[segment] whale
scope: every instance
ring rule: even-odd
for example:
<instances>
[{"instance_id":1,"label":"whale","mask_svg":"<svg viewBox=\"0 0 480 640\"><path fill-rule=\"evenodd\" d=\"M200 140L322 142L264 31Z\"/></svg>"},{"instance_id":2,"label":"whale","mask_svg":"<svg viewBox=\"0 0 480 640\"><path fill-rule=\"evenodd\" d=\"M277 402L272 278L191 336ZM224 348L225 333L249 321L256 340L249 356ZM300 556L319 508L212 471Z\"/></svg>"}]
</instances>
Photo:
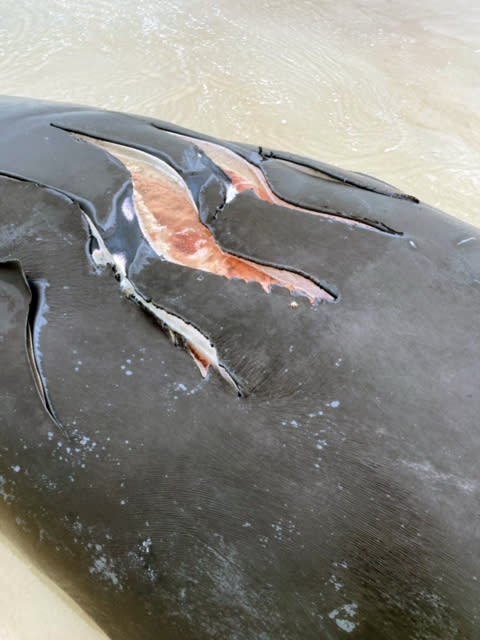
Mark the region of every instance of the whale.
<instances>
[{"instance_id":1,"label":"whale","mask_svg":"<svg viewBox=\"0 0 480 640\"><path fill-rule=\"evenodd\" d=\"M149 117L4 95L0 105L0 526L44 573L71 596L113 640L294 639L478 639L480 635L480 231L378 179L287 152L222 140Z\"/></svg>"}]
</instances>

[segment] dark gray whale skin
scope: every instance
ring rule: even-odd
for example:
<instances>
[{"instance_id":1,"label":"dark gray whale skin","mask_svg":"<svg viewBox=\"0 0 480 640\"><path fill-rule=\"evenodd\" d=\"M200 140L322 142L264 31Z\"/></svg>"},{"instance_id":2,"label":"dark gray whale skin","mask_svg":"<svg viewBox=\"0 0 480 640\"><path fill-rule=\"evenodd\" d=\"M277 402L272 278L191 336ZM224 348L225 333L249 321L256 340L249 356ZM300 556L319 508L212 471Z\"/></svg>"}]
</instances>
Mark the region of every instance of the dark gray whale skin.
<instances>
[{"instance_id":1,"label":"dark gray whale skin","mask_svg":"<svg viewBox=\"0 0 480 640\"><path fill-rule=\"evenodd\" d=\"M480 231L427 206L377 180L292 155L238 144L222 143L262 170L274 191L287 202L337 215L333 220L263 201L247 190L226 204L227 176L187 140L171 136L169 131L207 138L155 120L75 106L8 97L0 98L0 499L3 524L42 569L79 602L113 640L294 639L476 639L480 631ZM142 149L168 163L185 179L204 221L224 251L305 274L336 296L334 301L311 304L276 287L267 294L258 284L229 279L166 262L153 253L136 223L121 215L121 205L133 190L128 171L105 151L75 138L72 131ZM210 339L238 387L239 394L213 370L203 379L186 350L173 346L157 322L122 293L111 269L94 265L87 216L93 221L110 250L125 252L129 279L146 299L191 323ZM36 390L32 349L45 397ZM363 222L363 226L346 224L347 218Z\"/></svg>"}]
</instances>

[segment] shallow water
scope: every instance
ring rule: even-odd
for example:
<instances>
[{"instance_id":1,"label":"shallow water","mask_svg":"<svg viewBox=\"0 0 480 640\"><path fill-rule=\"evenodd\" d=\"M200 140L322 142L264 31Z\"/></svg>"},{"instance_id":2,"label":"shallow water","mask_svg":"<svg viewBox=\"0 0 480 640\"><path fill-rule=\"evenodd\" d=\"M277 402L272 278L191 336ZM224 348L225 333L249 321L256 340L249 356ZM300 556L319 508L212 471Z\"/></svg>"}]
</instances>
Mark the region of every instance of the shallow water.
<instances>
[{"instance_id":1,"label":"shallow water","mask_svg":"<svg viewBox=\"0 0 480 640\"><path fill-rule=\"evenodd\" d=\"M438 1L345 0L341 2L272 0L263 2L219 0L212 4L204 0L177 1L141 0L2 0L0 12L0 92L70 101L157 116L210 134L300 152L323 160L376 175L459 217L480 223L480 212L476 199L480 185L480 5L474 0Z\"/></svg>"},{"instance_id":2,"label":"shallow water","mask_svg":"<svg viewBox=\"0 0 480 640\"><path fill-rule=\"evenodd\" d=\"M183 1L133 0L2 0L0 7L0 93L76 102L159 117L209 134L302 153L341 166L372 174L454 215L480 226L480 5L474 0L433 0L392 2L388 0L346 0L342 2L269 0L260 3L249 0ZM87 627L74 610L56 626L50 613L64 606L55 592L31 573L27 608L24 595L25 567L18 559L18 570L9 570L8 581L0 582L0 637L10 640L30 640L41 627L43 640L63 640L67 627L69 638L99 639L103 636ZM0 543L0 556L13 564L16 558Z\"/></svg>"}]
</instances>

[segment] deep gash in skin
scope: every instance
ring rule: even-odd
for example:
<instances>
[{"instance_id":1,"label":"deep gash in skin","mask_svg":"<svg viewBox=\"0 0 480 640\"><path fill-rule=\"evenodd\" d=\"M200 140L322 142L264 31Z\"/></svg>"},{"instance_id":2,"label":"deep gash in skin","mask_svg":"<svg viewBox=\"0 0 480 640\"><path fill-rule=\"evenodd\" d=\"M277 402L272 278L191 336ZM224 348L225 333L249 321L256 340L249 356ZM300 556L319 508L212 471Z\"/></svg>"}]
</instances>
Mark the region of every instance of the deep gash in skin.
<instances>
[{"instance_id":1,"label":"deep gash in skin","mask_svg":"<svg viewBox=\"0 0 480 640\"><path fill-rule=\"evenodd\" d=\"M0 503L2 520L31 558L87 611L113 640L292 639L476 639L480 625L480 232L375 179L290 154L215 140L160 121L80 107L14 98L0 98Z\"/></svg>"}]
</instances>

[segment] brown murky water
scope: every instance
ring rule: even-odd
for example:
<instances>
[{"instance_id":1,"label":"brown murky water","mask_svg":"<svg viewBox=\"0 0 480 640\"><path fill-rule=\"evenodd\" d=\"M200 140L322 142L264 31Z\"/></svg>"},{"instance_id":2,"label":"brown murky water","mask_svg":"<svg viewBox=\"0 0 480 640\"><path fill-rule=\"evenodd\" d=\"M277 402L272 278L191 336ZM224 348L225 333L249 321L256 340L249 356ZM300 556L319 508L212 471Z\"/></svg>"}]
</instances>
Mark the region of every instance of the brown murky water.
<instances>
[{"instance_id":1,"label":"brown murky water","mask_svg":"<svg viewBox=\"0 0 480 640\"><path fill-rule=\"evenodd\" d=\"M421 4L416 0L345 0L335 3L324 0L212 0L0 0L0 93L55 99L151 115L221 137L299 152L334 164L372 174L456 216L480 226L480 6L476 0L424 0ZM66 637L99 640L104 637L0 540L0 639L5 640L60 640Z\"/></svg>"}]
</instances>

